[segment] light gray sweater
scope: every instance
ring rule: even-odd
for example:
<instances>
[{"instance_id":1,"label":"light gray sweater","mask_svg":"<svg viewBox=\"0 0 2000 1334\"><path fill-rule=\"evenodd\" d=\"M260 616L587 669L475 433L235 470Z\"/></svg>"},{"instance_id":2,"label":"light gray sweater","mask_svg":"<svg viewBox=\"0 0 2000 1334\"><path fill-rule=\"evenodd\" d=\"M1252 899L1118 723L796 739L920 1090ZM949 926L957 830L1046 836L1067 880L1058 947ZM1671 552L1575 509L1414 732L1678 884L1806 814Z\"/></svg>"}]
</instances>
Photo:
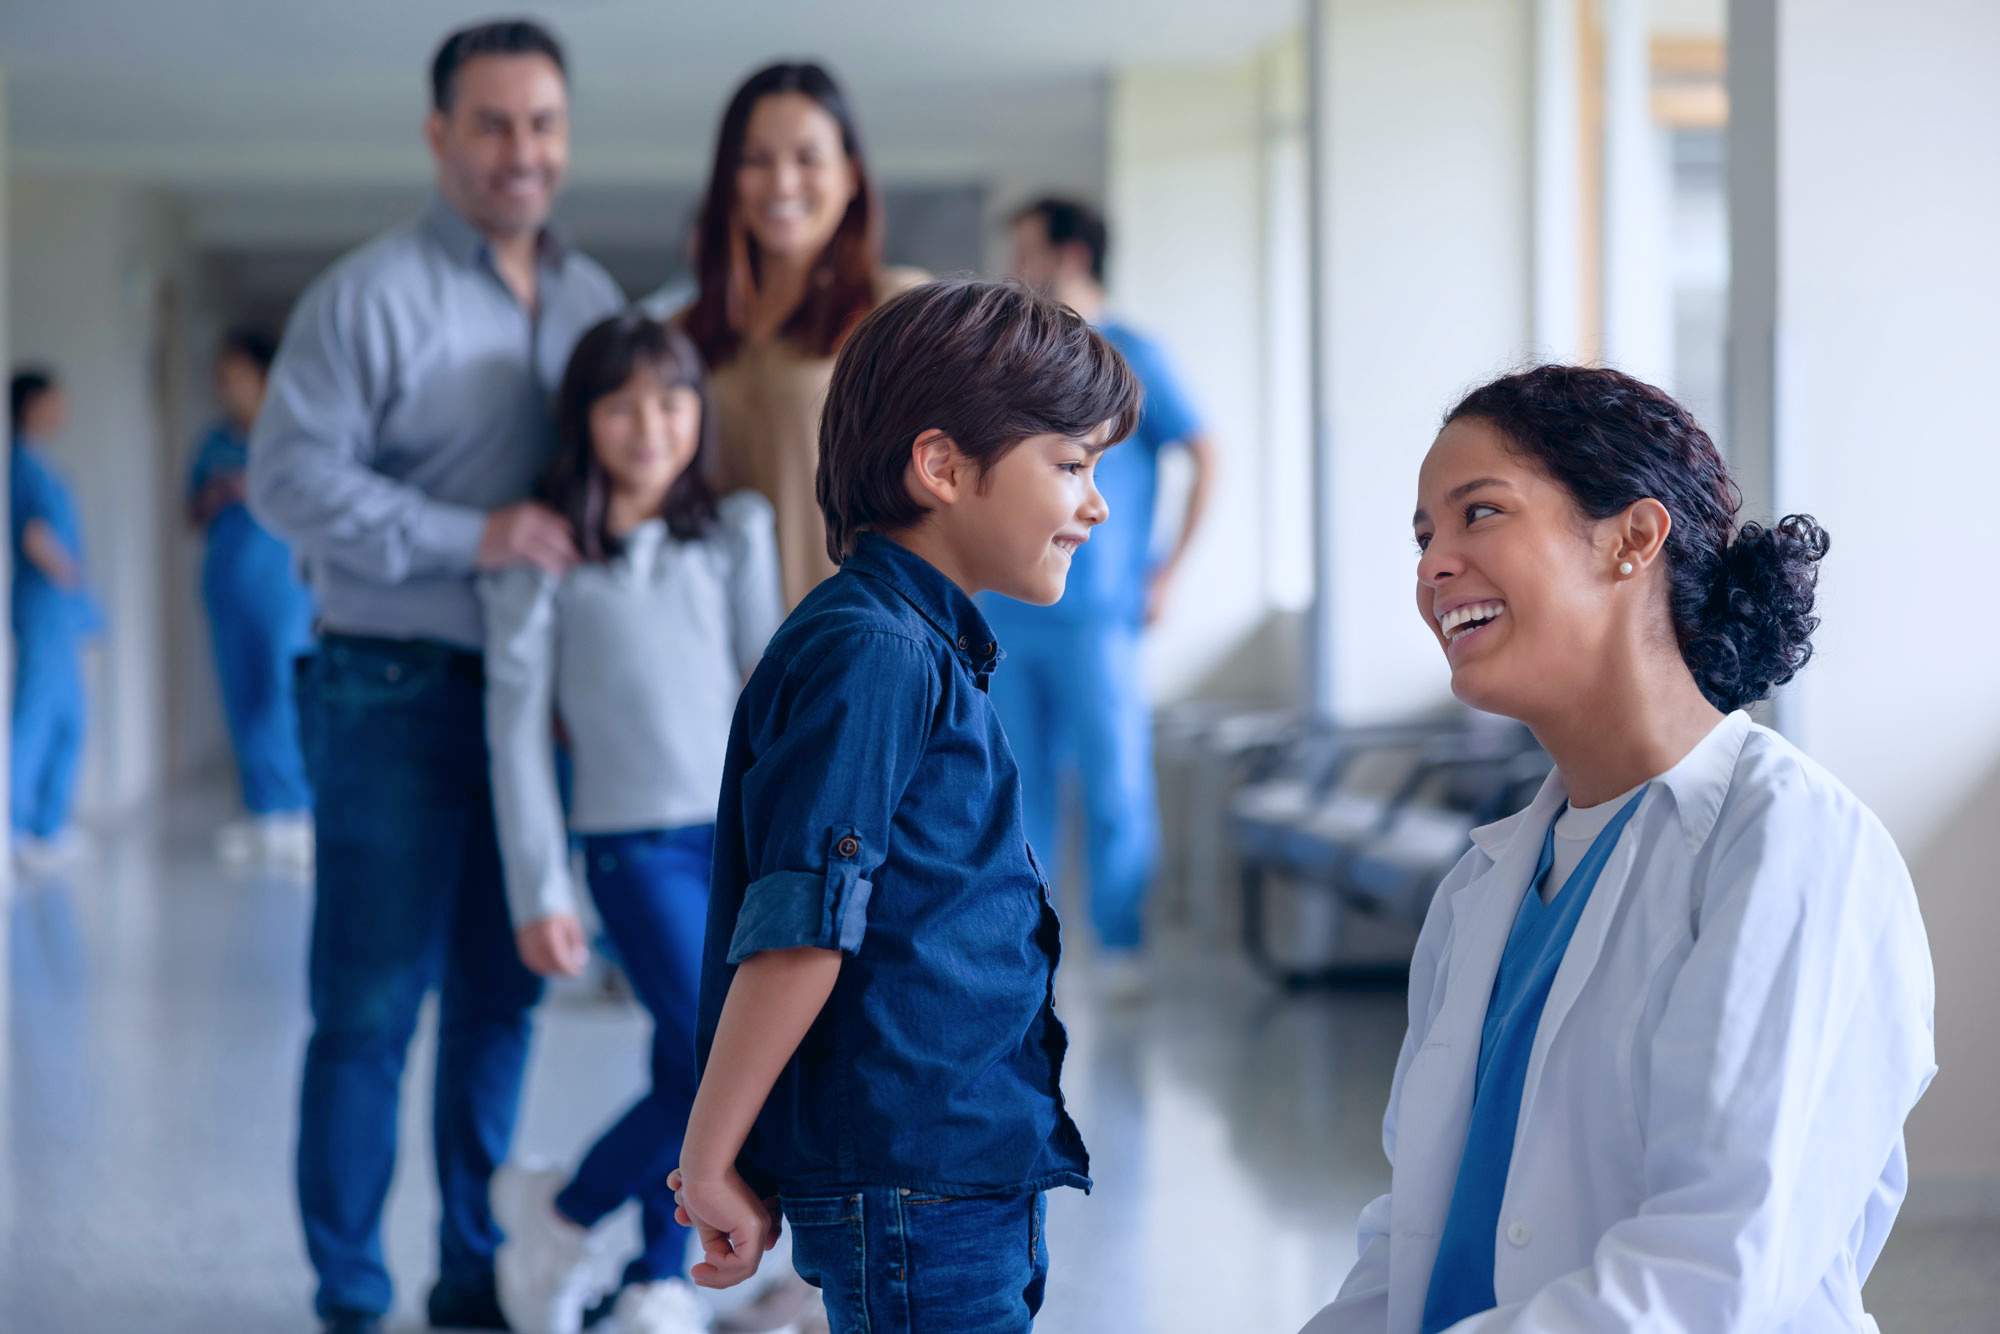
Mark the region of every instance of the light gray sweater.
<instances>
[{"instance_id":1,"label":"light gray sweater","mask_svg":"<svg viewBox=\"0 0 2000 1334\"><path fill-rule=\"evenodd\" d=\"M673 828L713 821L736 697L782 617L772 509L760 495L745 490L725 498L715 532L697 541L677 542L658 519L635 529L619 558L577 567L561 580L530 567L510 568L480 578L485 623L486 715L493 793L510 909L517 927L575 908L554 760L552 719L561 716L575 773L568 827L587 834Z\"/></svg>"}]
</instances>

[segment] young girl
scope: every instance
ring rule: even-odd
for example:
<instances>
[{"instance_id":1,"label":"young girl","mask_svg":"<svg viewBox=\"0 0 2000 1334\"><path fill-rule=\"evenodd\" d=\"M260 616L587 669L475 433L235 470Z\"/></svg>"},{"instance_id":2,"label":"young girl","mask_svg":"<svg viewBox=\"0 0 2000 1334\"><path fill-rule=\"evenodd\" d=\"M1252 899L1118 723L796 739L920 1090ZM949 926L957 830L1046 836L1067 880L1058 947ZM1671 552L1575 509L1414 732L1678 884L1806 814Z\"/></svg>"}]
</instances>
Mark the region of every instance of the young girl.
<instances>
[{"instance_id":1,"label":"young girl","mask_svg":"<svg viewBox=\"0 0 2000 1334\"><path fill-rule=\"evenodd\" d=\"M1741 713L1808 660L1817 565L1829 543L1810 517L1736 528L1738 494L1712 442L1684 409L1658 390L1610 370L1546 366L1479 388L1452 411L1420 471L1417 607L1446 657L1459 699L1528 722L1557 767L1527 811L1474 833L1475 847L1438 890L1411 967L1409 1021L1384 1126L1393 1188L1362 1213L1359 1263L1308 1334L1643 1330L1691 1334L1874 1331L1861 1292L1905 1193L1904 1120L1933 1075L1931 964L1912 884L1890 835L1854 796L1792 745Z\"/></svg>"},{"instance_id":2,"label":"young girl","mask_svg":"<svg viewBox=\"0 0 2000 1334\"><path fill-rule=\"evenodd\" d=\"M651 1091L591 1147L576 1174L504 1168L494 1184L495 1209L508 1236L496 1259L501 1305L521 1334L573 1334L603 1281L601 1220L634 1196L642 1203L645 1251L627 1267L615 1310L624 1334L688 1334L707 1327L703 1310L682 1276L688 1244L664 1181L676 1162L696 1084L694 1028L718 788L736 695L782 615L772 514L763 498L745 491L718 501L707 480L715 429L699 358L685 336L630 313L592 327L575 348L558 399L561 451L544 497L571 520L584 562L560 580L525 566L486 577L481 589L486 611L487 722L496 807L509 899L522 960L539 975L580 973L588 956L569 881L568 843L554 766L552 728L559 718L575 768L568 828L582 835L591 895L636 993L655 1021Z\"/></svg>"}]
</instances>

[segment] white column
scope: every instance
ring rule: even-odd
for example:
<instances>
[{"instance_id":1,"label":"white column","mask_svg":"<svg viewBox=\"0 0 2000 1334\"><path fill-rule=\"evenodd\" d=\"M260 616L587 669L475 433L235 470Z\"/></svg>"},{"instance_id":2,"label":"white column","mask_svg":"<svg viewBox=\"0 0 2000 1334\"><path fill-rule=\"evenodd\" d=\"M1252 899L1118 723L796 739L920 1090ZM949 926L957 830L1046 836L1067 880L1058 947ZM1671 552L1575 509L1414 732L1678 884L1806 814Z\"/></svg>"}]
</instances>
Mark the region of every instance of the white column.
<instances>
[{"instance_id":1,"label":"white column","mask_svg":"<svg viewBox=\"0 0 2000 1334\"><path fill-rule=\"evenodd\" d=\"M1330 495L1320 516L1331 550L1325 578L1332 621L1332 690L1337 716L1354 721L1408 713L1448 697L1448 674L1415 609L1411 516L1417 470L1444 413L1466 390L1527 360L1534 342L1534 4L1529 0L1320 0L1327 71L1319 115L1328 206L1322 237L1326 261L1323 327L1329 415Z\"/></svg>"},{"instance_id":2,"label":"white column","mask_svg":"<svg viewBox=\"0 0 2000 1334\"><path fill-rule=\"evenodd\" d=\"M1536 358L1575 362L1583 356L1582 191L1581 20L1579 0L1535 0L1533 13L1534 185L1533 212L1533 338Z\"/></svg>"},{"instance_id":3,"label":"white column","mask_svg":"<svg viewBox=\"0 0 2000 1334\"><path fill-rule=\"evenodd\" d=\"M1604 361L1641 378L1673 389L1673 299L1669 227L1670 158L1667 136L1653 121L1650 106L1651 5L1648 0L1603 0L1603 110Z\"/></svg>"},{"instance_id":4,"label":"white column","mask_svg":"<svg viewBox=\"0 0 2000 1334\"><path fill-rule=\"evenodd\" d=\"M1731 7L1732 116L1744 126L1733 185L1761 170L1756 155L1768 141L1770 194L1738 198L1735 354L1738 455L1749 455L1749 428L1766 416L1776 510L1815 513L1834 539L1822 579L1820 657L1800 679L1794 701L1804 745L1882 817L1912 864L1936 962L1939 1079L1909 1124L1912 1215L2000 1211L2000 1140L1992 1126L2000 1097L2000 1045L1992 1038L2000 986L1992 955L2000 934L1992 831L2000 825L2000 694L1993 685L2000 621L1979 611L1992 583L1992 532L1982 505L2000 491L2000 421L1992 402L2000 352L2000 9L1987 0L1735 0Z\"/></svg>"}]
</instances>

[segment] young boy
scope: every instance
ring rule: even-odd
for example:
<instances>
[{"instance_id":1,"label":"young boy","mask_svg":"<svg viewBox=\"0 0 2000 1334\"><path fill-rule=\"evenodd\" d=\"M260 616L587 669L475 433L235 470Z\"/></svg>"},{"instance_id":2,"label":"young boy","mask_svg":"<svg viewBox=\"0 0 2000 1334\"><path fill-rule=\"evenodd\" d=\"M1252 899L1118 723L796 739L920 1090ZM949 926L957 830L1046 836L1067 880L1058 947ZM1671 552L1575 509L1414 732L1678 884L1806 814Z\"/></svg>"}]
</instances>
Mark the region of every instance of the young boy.
<instances>
[{"instance_id":1,"label":"young boy","mask_svg":"<svg viewBox=\"0 0 2000 1334\"><path fill-rule=\"evenodd\" d=\"M818 491L838 572L806 598L774 637L738 704L723 781L698 1031L703 1076L672 1185L707 1254L694 1279L718 1288L746 1279L788 1218L798 1271L823 1291L833 1332L1028 1331L1046 1280L1042 1191L1061 1184L1089 1189L1087 1154L1058 1087L1067 1038L1051 1007L1060 933L1043 874L1025 840L1017 769L985 689L1002 654L970 596L986 589L1042 605L1061 597L1072 553L1108 515L1092 477L1099 454L1134 428L1141 390L1119 354L1077 314L1017 284L962 280L923 285L883 305L857 327L839 356L822 416Z\"/></svg>"}]
</instances>

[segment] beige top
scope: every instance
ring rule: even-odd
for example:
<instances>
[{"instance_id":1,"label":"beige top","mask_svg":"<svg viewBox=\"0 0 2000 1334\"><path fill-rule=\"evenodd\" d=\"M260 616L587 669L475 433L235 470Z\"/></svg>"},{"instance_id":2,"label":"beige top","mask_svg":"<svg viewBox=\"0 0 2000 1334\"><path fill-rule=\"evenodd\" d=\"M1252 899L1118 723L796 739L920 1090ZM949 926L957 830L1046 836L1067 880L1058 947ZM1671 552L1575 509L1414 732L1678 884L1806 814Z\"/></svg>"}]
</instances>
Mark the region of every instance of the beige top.
<instances>
[{"instance_id":1,"label":"beige top","mask_svg":"<svg viewBox=\"0 0 2000 1334\"><path fill-rule=\"evenodd\" d=\"M820 415L832 373L833 359L808 356L788 339L775 336L745 340L732 360L711 370L710 381L718 428L718 490L724 494L748 487L767 497L775 512L779 562L785 605L789 610L836 568L826 552L825 523L816 496ZM876 277L878 304L927 280L927 274L908 268L887 268Z\"/></svg>"}]
</instances>

